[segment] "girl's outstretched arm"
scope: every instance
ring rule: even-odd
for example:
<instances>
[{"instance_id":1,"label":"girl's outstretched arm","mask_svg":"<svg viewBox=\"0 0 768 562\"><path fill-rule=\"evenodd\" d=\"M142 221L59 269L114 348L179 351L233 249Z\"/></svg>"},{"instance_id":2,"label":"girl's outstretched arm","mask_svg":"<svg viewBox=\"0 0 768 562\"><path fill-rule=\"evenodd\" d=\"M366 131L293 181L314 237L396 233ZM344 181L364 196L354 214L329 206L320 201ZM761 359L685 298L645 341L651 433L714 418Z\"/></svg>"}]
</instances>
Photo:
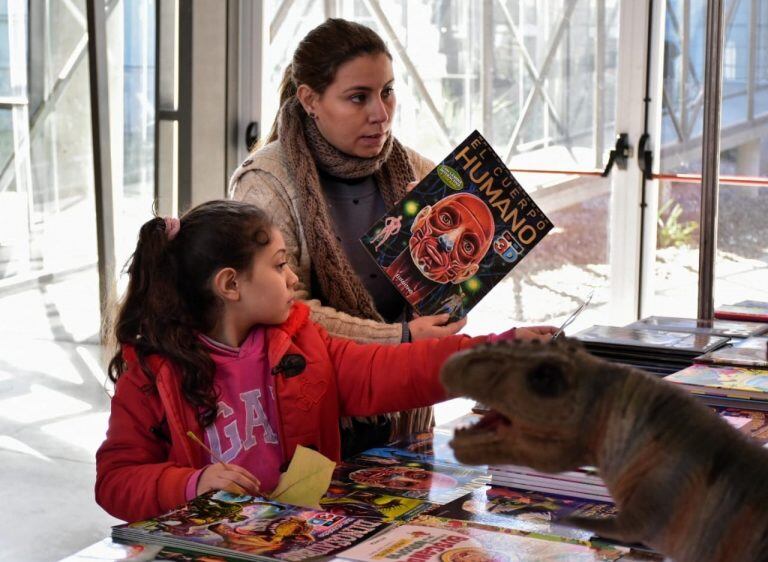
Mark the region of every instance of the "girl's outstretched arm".
<instances>
[{"instance_id":1,"label":"girl's outstretched arm","mask_svg":"<svg viewBox=\"0 0 768 562\"><path fill-rule=\"evenodd\" d=\"M347 416L362 416L409 409L431 405L448 398L439 380L439 370L448 357L457 351L486 342L486 336L473 338L461 335L397 345L359 344L346 339L332 338L323 332L337 379L341 414Z\"/></svg>"}]
</instances>

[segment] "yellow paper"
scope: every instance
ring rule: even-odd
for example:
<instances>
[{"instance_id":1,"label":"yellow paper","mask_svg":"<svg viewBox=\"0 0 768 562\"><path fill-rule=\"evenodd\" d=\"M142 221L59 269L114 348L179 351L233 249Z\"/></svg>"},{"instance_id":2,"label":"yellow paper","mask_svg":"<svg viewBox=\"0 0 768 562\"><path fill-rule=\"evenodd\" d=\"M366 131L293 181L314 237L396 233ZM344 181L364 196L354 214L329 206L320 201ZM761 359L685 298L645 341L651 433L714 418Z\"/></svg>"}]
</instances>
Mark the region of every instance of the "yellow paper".
<instances>
[{"instance_id":1,"label":"yellow paper","mask_svg":"<svg viewBox=\"0 0 768 562\"><path fill-rule=\"evenodd\" d=\"M328 489L336 464L318 452L299 445L296 450L287 470L282 473L277 486L270 496L273 500L309 508L320 509L319 502Z\"/></svg>"}]
</instances>

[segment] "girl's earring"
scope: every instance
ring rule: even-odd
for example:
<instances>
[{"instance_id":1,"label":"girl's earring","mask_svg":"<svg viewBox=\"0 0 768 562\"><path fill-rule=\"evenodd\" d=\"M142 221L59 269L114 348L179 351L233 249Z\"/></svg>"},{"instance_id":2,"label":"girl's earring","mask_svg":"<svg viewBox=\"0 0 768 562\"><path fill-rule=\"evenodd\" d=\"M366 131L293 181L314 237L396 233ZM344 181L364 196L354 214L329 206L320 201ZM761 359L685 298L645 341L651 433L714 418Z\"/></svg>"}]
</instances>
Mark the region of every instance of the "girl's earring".
<instances>
[{"instance_id":1,"label":"girl's earring","mask_svg":"<svg viewBox=\"0 0 768 562\"><path fill-rule=\"evenodd\" d=\"M316 120L317 120L317 114L313 112L309 112L308 114L311 119Z\"/></svg>"}]
</instances>

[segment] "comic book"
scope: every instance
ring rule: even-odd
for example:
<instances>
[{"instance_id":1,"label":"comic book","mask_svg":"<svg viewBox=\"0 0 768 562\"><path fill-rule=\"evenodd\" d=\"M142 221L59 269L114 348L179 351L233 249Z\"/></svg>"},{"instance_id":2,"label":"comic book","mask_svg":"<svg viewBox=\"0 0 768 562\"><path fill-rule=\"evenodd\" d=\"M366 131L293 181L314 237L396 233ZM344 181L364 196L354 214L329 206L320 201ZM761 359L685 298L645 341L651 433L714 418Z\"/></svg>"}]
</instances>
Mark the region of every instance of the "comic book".
<instances>
[{"instance_id":1,"label":"comic book","mask_svg":"<svg viewBox=\"0 0 768 562\"><path fill-rule=\"evenodd\" d=\"M453 430L444 430L436 427L433 432L416 433L405 437L389 444L385 449L397 449L403 457L412 460L419 460L447 464L460 464L456 459L452 449L449 444L453 435ZM368 451L375 453L376 449Z\"/></svg>"},{"instance_id":2,"label":"comic book","mask_svg":"<svg viewBox=\"0 0 768 562\"><path fill-rule=\"evenodd\" d=\"M564 525L558 521L570 516L597 518L613 517L617 515L617 509L613 504L539 492L516 490L504 487L485 487L442 506L438 506L429 511L429 515L510 529L538 535L559 537L584 544L591 544L593 533L571 526Z\"/></svg>"},{"instance_id":3,"label":"comic book","mask_svg":"<svg viewBox=\"0 0 768 562\"><path fill-rule=\"evenodd\" d=\"M225 492L208 492L161 516L143 521L113 527L112 538L118 541L160 545L166 547L179 548L199 553L245 560L278 560L297 561L312 557L332 555L363 540L385 527L386 523L377 519L352 517L298 507L247 495L236 495Z\"/></svg>"},{"instance_id":4,"label":"comic book","mask_svg":"<svg viewBox=\"0 0 768 562\"><path fill-rule=\"evenodd\" d=\"M583 561L611 561L619 559L630 550L612 546L595 547L559 541L551 537L535 537L520 532L499 528L492 530L465 522L426 516L421 516L412 523L394 527L340 554L340 558L362 562L479 562L512 562L520 560L535 560L539 562L562 561L576 562Z\"/></svg>"},{"instance_id":5,"label":"comic book","mask_svg":"<svg viewBox=\"0 0 768 562\"><path fill-rule=\"evenodd\" d=\"M377 519L385 522L406 521L434 507L432 503L420 499L399 497L383 493L375 489L365 489L356 485L332 483L325 495L320 501L320 505L323 510L339 515Z\"/></svg>"},{"instance_id":6,"label":"comic book","mask_svg":"<svg viewBox=\"0 0 768 562\"><path fill-rule=\"evenodd\" d=\"M474 131L413 189L363 235L361 243L409 304L421 315L448 313L454 320L464 316L533 249L553 227L551 222L511 174L504 163L479 132Z\"/></svg>"},{"instance_id":7,"label":"comic book","mask_svg":"<svg viewBox=\"0 0 768 562\"><path fill-rule=\"evenodd\" d=\"M768 370L733 366L696 364L664 378L665 381L679 384L694 393L757 400L768 401Z\"/></svg>"},{"instance_id":8,"label":"comic book","mask_svg":"<svg viewBox=\"0 0 768 562\"><path fill-rule=\"evenodd\" d=\"M347 462L338 465L333 476L332 485L345 484L364 490L374 490L397 497L421 499L436 504L444 504L489 483L490 479L486 472L465 466L442 464L414 460L405 462L401 459L392 457L383 457L361 454Z\"/></svg>"},{"instance_id":9,"label":"comic book","mask_svg":"<svg viewBox=\"0 0 768 562\"><path fill-rule=\"evenodd\" d=\"M452 436L443 434L436 434L428 439L422 440L419 436L433 434L415 434L387 446L372 448L361 453L356 457L347 460L355 464L357 458L377 457L391 459L396 459L402 462L420 461L438 464L456 465L460 464L455 458L453 451L449 444Z\"/></svg>"},{"instance_id":10,"label":"comic book","mask_svg":"<svg viewBox=\"0 0 768 562\"><path fill-rule=\"evenodd\" d=\"M764 447L768 446L768 413L764 411L759 411L752 409L726 408L716 408L712 409L723 419L742 433L749 436L759 444Z\"/></svg>"}]
</instances>

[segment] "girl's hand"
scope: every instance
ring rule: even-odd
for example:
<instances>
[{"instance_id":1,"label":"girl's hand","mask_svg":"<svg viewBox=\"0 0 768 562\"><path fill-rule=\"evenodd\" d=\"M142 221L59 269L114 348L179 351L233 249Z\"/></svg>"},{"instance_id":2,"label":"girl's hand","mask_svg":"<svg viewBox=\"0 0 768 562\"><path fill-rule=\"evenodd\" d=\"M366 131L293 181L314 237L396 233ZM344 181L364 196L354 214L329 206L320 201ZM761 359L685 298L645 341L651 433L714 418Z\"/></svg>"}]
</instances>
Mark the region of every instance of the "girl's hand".
<instances>
[{"instance_id":1,"label":"girl's hand","mask_svg":"<svg viewBox=\"0 0 768 562\"><path fill-rule=\"evenodd\" d=\"M223 490L238 494L260 495L260 481L247 470L239 466L232 464L216 463L207 466L201 474L198 480L197 487L197 494L199 495L211 490Z\"/></svg>"},{"instance_id":2,"label":"girl's hand","mask_svg":"<svg viewBox=\"0 0 768 562\"><path fill-rule=\"evenodd\" d=\"M516 329L515 338L524 341L535 341L546 342L551 340L552 336L557 332L558 328L553 326L534 326L530 327L521 327Z\"/></svg>"},{"instance_id":3,"label":"girl's hand","mask_svg":"<svg viewBox=\"0 0 768 562\"><path fill-rule=\"evenodd\" d=\"M455 334L467 323L466 317L451 323L447 323L449 319L450 315L446 313L444 314L418 317L412 320L407 324L411 335L411 341L415 341L424 339L444 337Z\"/></svg>"},{"instance_id":4,"label":"girl's hand","mask_svg":"<svg viewBox=\"0 0 768 562\"><path fill-rule=\"evenodd\" d=\"M415 187L419 182L418 181L414 181L409 183L406 185L406 193L408 193L414 189Z\"/></svg>"}]
</instances>

